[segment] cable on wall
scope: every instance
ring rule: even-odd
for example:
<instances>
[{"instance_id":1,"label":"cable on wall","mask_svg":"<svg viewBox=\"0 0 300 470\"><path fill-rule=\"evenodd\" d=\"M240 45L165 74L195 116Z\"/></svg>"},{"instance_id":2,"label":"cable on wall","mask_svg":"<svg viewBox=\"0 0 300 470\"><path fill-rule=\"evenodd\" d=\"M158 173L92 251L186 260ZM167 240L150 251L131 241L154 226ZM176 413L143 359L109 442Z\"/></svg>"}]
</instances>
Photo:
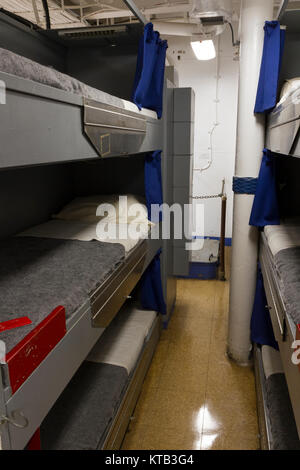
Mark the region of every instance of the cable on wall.
<instances>
[{"instance_id":1,"label":"cable on wall","mask_svg":"<svg viewBox=\"0 0 300 470\"><path fill-rule=\"evenodd\" d=\"M213 135L216 129L219 125L219 91L220 69L220 35L218 38L218 45L216 59L216 82L215 105L215 121L213 125L211 130L209 131L210 139L210 160L207 165L203 167L198 170L197 169L194 171L200 171L201 173L207 170L212 166L213 162Z\"/></svg>"}]
</instances>

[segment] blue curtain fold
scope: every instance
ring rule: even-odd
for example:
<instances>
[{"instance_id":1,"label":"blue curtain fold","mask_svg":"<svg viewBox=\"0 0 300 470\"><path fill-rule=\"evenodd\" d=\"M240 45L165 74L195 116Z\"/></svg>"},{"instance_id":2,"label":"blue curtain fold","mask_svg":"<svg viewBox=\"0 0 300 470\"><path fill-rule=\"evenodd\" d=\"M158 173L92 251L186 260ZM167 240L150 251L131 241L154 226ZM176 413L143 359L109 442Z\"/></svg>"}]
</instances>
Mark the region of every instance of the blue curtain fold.
<instances>
[{"instance_id":1,"label":"blue curtain fold","mask_svg":"<svg viewBox=\"0 0 300 470\"><path fill-rule=\"evenodd\" d=\"M145 26L144 35L140 42L138 54L137 64L132 101L137 105L139 109L146 108L156 111L160 119L162 117L163 103L163 94L165 67L166 52L168 45L167 41L160 40L160 34L153 30L153 24L149 23Z\"/></svg>"},{"instance_id":2,"label":"blue curtain fold","mask_svg":"<svg viewBox=\"0 0 300 470\"><path fill-rule=\"evenodd\" d=\"M151 212L151 207L155 204L161 206L163 203L162 176L161 165L161 151L157 151L152 153L147 154L145 158L145 170L144 174L145 182L145 191L148 214L149 220L155 223L162 222L162 213L160 212L156 214Z\"/></svg>"},{"instance_id":3,"label":"blue curtain fold","mask_svg":"<svg viewBox=\"0 0 300 470\"><path fill-rule=\"evenodd\" d=\"M277 166L278 160L268 149L264 149L262 162L253 205L249 225L262 228L268 225L280 225L280 216L278 196L277 185Z\"/></svg>"},{"instance_id":4,"label":"blue curtain fold","mask_svg":"<svg viewBox=\"0 0 300 470\"><path fill-rule=\"evenodd\" d=\"M278 344L275 338L269 311L267 307L268 303L265 292L261 268L259 265L258 270L256 291L253 310L251 322L251 341L256 344L261 345L270 346L278 350L279 349Z\"/></svg>"},{"instance_id":5,"label":"blue curtain fold","mask_svg":"<svg viewBox=\"0 0 300 470\"><path fill-rule=\"evenodd\" d=\"M159 250L155 257L143 275L141 281L141 300L142 308L148 310L152 310L160 313L165 316L167 312L166 304L164 298L161 276L161 266L160 257L162 250Z\"/></svg>"},{"instance_id":6,"label":"blue curtain fold","mask_svg":"<svg viewBox=\"0 0 300 470\"><path fill-rule=\"evenodd\" d=\"M265 23L264 31L265 29L265 35L261 69L254 113L265 113L271 111L276 106L279 78L284 48L286 34L285 30L281 30L279 21L269 21Z\"/></svg>"}]
</instances>

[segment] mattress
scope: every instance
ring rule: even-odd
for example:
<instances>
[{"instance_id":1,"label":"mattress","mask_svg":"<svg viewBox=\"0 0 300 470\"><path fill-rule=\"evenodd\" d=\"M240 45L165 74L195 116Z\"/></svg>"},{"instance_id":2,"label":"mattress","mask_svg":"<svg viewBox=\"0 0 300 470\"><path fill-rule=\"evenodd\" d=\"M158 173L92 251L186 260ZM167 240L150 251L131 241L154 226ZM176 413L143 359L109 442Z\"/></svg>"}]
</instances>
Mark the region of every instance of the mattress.
<instances>
[{"instance_id":1,"label":"mattress","mask_svg":"<svg viewBox=\"0 0 300 470\"><path fill-rule=\"evenodd\" d=\"M109 327L104 333L86 360L97 363L104 363L124 367L130 376L137 362L146 339L156 318L157 313L153 311L147 311L129 307L124 307Z\"/></svg>"},{"instance_id":2,"label":"mattress","mask_svg":"<svg viewBox=\"0 0 300 470\"><path fill-rule=\"evenodd\" d=\"M286 249L295 247L300 246L300 219L297 219L284 222L279 226L266 226L264 230L265 235L270 249L273 256L277 255L280 251Z\"/></svg>"},{"instance_id":3,"label":"mattress","mask_svg":"<svg viewBox=\"0 0 300 470\"><path fill-rule=\"evenodd\" d=\"M278 373L270 376L266 381L266 397L268 413L272 438L272 450L300 450L300 444L289 394L288 388L284 374Z\"/></svg>"},{"instance_id":4,"label":"mattress","mask_svg":"<svg viewBox=\"0 0 300 470\"><path fill-rule=\"evenodd\" d=\"M262 359L264 372L266 379L267 379L273 375L276 374L280 373L284 373L281 358L280 352L269 346L262 346L261 351L262 349Z\"/></svg>"},{"instance_id":5,"label":"mattress","mask_svg":"<svg viewBox=\"0 0 300 470\"><path fill-rule=\"evenodd\" d=\"M153 111L145 109L139 111L138 107L134 104L96 89L87 85L72 77L57 71L53 68L44 66L38 63L14 53L6 49L0 48L0 71L10 74L45 85L49 86L71 93L83 96L83 97L122 108L129 111L133 111L157 120L157 113Z\"/></svg>"},{"instance_id":6,"label":"mattress","mask_svg":"<svg viewBox=\"0 0 300 470\"><path fill-rule=\"evenodd\" d=\"M116 244L116 243L121 244L124 248L127 255L142 239L146 239L148 237L149 229L149 223L139 224L137 237L132 237L128 231L129 227L129 224L113 224L116 230L115 234L116 236L112 238L102 238L97 231L97 223L86 223L78 221L52 220L42 224L31 228L19 234L18 236L25 237L39 237L52 239L71 240L75 240L83 242L97 241L105 243Z\"/></svg>"},{"instance_id":7,"label":"mattress","mask_svg":"<svg viewBox=\"0 0 300 470\"><path fill-rule=\"evenodd\" d=\"M41 441L43 450L95 450L101 447L109 427L119 407L128 382L128 375L126 369L113 365L84 362L50 412L41 427Z\"/></svg>"},{"instance_id":8,"label":"mattress","mask_svg":"<svg viewBox=\"0 0 300 470\"><path fill-rule=\"evenodd\" d=\"M300 323L300 247L296 247L283 250L277 253L274 259L275 265L279 280L281 292L283 297L286 310L296 326Z\"/></svg>"},{"instance_id":9,"label":"mattress","mask_svg":"<svg viewBox=\"0 0 300 470\"><path fill-rule=\"evenodd\" d=\"M87 243L78 241L70 241L28 237L14 237L0 242L0 295L1 299L0 312L1 321L27 316L33 321L32 325L2 333L0 339L6 343L7 351L9 351L58 306L63 305L66 309L66 315L69 319L80 306L84 304L94 292L125 258L125 249L119 244L111 244L96 242Z\"/></svg>"},{"instance_id":10,"label":"mattress","mask_svg":"<svg viewBox=\"0 0 300 470\"><path fill-rule=\"evenodd\" d=\"M278 107L286 102L289 97L295 92L299 90L300 90L300 78L296 78L292 79L286 80L281 91L280 100L276 107Z\"/></svg>"}]
</instances>

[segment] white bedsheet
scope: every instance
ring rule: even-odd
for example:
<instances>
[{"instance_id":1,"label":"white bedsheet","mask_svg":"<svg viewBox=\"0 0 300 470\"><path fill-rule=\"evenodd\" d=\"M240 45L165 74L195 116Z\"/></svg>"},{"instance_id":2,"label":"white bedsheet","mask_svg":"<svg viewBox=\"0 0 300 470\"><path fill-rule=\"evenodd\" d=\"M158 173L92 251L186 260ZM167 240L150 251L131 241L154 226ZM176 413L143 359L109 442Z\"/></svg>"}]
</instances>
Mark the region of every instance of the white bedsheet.
<instances>
[{"instance_id":1,"label":"white bedsheet","mask_svg":"<svg viewBox=\"0 0 300 470\"><path fill-rule=\"evenodd\" d=\"M282 250L295 247L300 246L300 223L290 222L286 222L279 226L266 226L264 232L268 242L268 244L273 255L274 256Z\"/></svg>"},{"instance_id":2,"label":"white bedsheet","mask_svg":"<svg viewBox=\"0 0 300 470\"><path fill-rule=\"evenodd\" d=\"M126 368L129 376L136 365L145 341L155 320L157 313L153 311L146 311L133 308L124 307L113 322L105 332L91 352L87 359L90 362L102 363L114 365Z\"/></svg>"},{"instance_id":3,"label":"white bedsheet","mask_svg":"<svg viewBox=\"0 0 300 470\"><path fill-rule=\"evenodd\" d=\"M20 236L50 238L68 240L91 241L96 240L108 243L119 243L124 246L126 253L130 252L139 242L142 239L147 238L149 231L149 224L138 224L140 230L139 237L135 239L129 236L127 238L118 236L112 239L102 238L97 235L97 223L85 223L76 221L52 220L45 223L31 228L17 235ZM124 233L128 232L128 224L115 224L116 230L118 235L120 229L124 229Z\"/></svg>"},{"instance_id":4,"label":"white bedsheet","mask_svg":"<svg viewBox=\"0 0 300 470\"><path fill-rule=\"evenodd\" d=\"M271 347L267 346L263 346L262 349L262 355L263 367L266 378L267 379L272 375L282 373L284 372L280 354L279 351L278 351Z\"/></svg>"}]
</instances>

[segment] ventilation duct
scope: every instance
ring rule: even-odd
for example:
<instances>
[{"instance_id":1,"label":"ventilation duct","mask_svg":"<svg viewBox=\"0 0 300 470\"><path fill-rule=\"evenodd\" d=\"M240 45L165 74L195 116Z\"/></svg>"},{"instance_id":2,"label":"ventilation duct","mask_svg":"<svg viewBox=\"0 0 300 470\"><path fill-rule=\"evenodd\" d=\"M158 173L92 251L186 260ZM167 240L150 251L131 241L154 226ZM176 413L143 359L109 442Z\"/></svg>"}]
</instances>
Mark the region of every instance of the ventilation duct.
<instances>
[{"instance_id":1,"label":"ventilation duct","mask_svg":"<svg viewBox=\"0 0 300 470\"><path fill-rule=\"evenodd\" d=\"M231 22L233 14L232 0L192 0L192 10L190 14L191 18L199 20L202 27L202 32L207 35L215 36L223 33L225 29L227 22Z\"/></svg>"},{"instance_id":2,"label":"ventilation duct","mask_svg":"<svg viewBox=\"0 0 300 470\"><path fill-rule=\"evenodd\" d=\"M203 19L204 18L214 18L216 17L223 18L224 21L229 21L232 19L233 11L232 0L192 0L192 6L191 17Z\"/></svg>"},{"instance_id":3,"label":"ventilation duct","mask_svg":"<svg viewBox=\"0 0 300 470\"><path fill-rule=\"evenodd\" d=\"M100 37L109 37L118 34L127 32L127 26L113 26L109 27L83 28L73 29L59 30L58 35L67 39L80 39L78 40L86 39L90 39Z\"/></svg>"}]
</instances>

